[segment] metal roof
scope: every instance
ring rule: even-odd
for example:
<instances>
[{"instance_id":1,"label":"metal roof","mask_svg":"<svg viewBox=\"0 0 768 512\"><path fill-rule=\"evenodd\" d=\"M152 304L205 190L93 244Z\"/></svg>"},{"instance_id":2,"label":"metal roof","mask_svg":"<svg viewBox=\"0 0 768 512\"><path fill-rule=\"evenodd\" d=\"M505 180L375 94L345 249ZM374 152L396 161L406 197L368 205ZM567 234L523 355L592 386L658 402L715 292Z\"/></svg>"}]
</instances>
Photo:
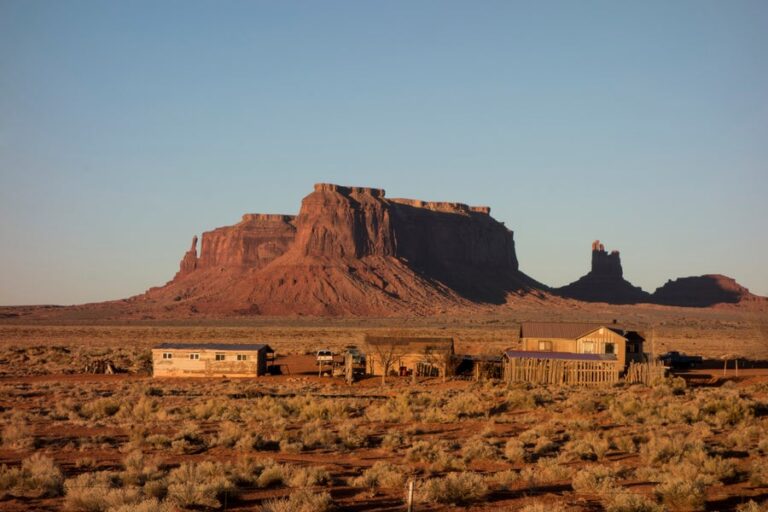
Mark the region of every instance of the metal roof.
<instances>
[{"instance_id":1,"label":"metal roof","mask_svg":"<svg viewBox=\"0 0 768 512\"><path fill-rule=\"evenodd\" d=\"M269 345L263 344L237 344L215 343L163 343L153 348L158 349L170 349L193 350L207 350L230 351L259 351L266 348L268 353L273 351Z\"/></svg>"},{"instance_id":2,"label":"metal roof","mask_svg":"<svg viewBox=\"0 0 768 512\"><path fill-rule=\"evenodd\" d=\"M616 354L587 354L564 352L527 351L521 351L509 350L504 352L504 355L509 358L522 358L545 359L570 360L593 361L617 361Z\"/></svg>"},{"instance_id":3,"label":"metal roof","mask_svg":"<svg viewBox=\"0 0 768 512\"><path fill-rule=\"evenodd\" d=\"M617 326L609 324L589 323L546 322L525 322L521 324L520 334L520 338L547 338L576 339L593 331L601 327L606 328L624 337L624 331Z\"/></svg>"}]
</instances>

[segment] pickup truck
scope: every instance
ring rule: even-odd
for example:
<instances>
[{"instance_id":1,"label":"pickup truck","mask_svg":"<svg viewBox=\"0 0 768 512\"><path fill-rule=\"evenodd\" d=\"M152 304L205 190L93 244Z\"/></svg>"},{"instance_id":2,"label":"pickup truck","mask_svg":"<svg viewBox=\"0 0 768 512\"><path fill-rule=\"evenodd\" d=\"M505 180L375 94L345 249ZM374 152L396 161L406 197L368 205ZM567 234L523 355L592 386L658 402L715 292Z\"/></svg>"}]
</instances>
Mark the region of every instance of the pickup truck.
<instances>
[{"instance_id":1,"label":"pickup truck","mask_svg":"<svg viewBox=\"0 0 768 512\"><path fill-rule=\"evenodd\" d=\"M703 360L701 356L691 356L675 351L671 351L659 356L659 360L663 362L664 365L674 369L688 369L701 364Z\"/></svg>"}]
</instances>

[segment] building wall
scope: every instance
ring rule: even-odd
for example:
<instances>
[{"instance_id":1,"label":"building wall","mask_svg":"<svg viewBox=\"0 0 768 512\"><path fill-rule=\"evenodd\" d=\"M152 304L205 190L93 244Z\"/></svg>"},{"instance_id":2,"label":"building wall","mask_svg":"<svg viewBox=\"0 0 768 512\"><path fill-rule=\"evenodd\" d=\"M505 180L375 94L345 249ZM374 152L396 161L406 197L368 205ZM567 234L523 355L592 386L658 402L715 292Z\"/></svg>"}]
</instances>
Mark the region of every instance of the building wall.
<instances>
[{"instance_id":1,"label":"building wall","mask_svg":"<svg viewBox=\"0 0 768 512\"><path fill-rule=\"evenodd\" d=\"M544 351L545 349L540 348L539 342L548 342L551 346L551 351L556 352L570 352L575 353L577 350L576 340L572 339L554 338L522 338L522 350L529 351Z\"/></svg>"},{"instance_id":2,"label":"building wall","mask_svg":"<svg viewBox=\"0 0 768 512\"><path fill-rule=\"evenodd\" d=\"M266 359L264 351L244 350L238 351L174 349L152 349L153 361L153 377L251 377L266 374ZM224 354L225 358L222 362L215 360L215 354ZM237 361L237 354L244 354L248 358L244 361ZM171 353L173 357L169 359L163 359L163 353ZM199 359L189 359L192 353L199 353Z\"/></svg>"},{"instance_id":3,"label":"building wall","mask_svg":"<svg viewBox=\"0 0 768 512\"><path fill-rule=\"evenodd\" d=\"M594 343L594 348L591 353L606 354L606 343L612 343L616 346L614 352L617 357L617 367L624 368L627 362L626 339L622 336L607 328L600 328L578 339L558 338L521 338L522 350L529 351L545 351L540 346L540 341L551 343L551 351L556 352L583 353L587 353L586 349L585 342L590 342Z\"/></svg>"},{"instance_id":4,"label":"building wall","mask_svg":"<svg viewBox=\"0 0 768 512\"><path fill-rule=\"evenodd\" d=\"M617 357L617 364L618 368L623 369L626 364L626 338L609 329L602 327L576 340L578 353L588 353L585 348L586 342L592 342L594 349L591 353L606 354L606 344L610 343L614 344L614 352Z\"/></svg>"},{"instance_id":5,"label":"building wall","mask_svg":"<svg viewBox=\"0 0 768 512\"><path fill-rule=\"evenodd\" d=\"M425 357L424 353L408 353L397 357L391 365L390 370L399 373L399 368L402 367L415 371L419 363L430 363L440 370L440 376L446 371L444 363L447 359L443 356L432 354L428 357ZM368 373L372 375L383 375L384 368L380 357L375 354L368 353L366 357Z\"/></svg>"}]
</instances>

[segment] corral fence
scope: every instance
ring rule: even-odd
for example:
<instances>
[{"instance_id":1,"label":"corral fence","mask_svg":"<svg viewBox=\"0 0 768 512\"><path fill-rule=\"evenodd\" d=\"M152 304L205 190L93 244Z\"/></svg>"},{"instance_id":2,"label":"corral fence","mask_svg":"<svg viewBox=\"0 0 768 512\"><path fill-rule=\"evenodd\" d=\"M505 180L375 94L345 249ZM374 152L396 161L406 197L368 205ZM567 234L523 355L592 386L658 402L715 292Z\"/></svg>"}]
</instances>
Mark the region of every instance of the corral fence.
<instances>
[{"instance_id":1,"label":"corral fence","mask_svg":"<svg viewBox=\"0 0 768 512\"><path fill-rule=\"evenodd\" d=\"M639 383L649 385L662 379L666 376L666 369L662 362L656 360L647 362L630 362L625 375L625 381L630 384Z\"/></svg>"},{"instance_id":2,"label":"corral fence","mask_svg":"<svg viewBox=\"0 0 768 512\"><path fill-rule=\"evenodd\" d=\"M504 379L508 382L525 382L537 384L562 385L605 386L613 385L619 381L619 374L616 363L611 361L585 361L527 358L510 358L505 361L504 368Z\"/></svg>"}]
</instances>

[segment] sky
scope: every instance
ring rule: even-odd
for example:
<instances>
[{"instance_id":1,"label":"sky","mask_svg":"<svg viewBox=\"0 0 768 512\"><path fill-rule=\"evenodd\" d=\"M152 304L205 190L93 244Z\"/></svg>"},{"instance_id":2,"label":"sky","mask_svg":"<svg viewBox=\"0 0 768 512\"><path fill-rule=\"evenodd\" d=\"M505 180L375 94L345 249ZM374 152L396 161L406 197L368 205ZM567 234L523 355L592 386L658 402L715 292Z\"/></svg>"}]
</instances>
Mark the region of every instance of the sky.
<instances>
[{"instance_id":1,"label":"sky","mask_svg":"<svg viewBox=\"0 0 768 512\"><path fill-rule=\"evenodd\" d=\"M492 206L492 215L513 230L521 270L552 287L567 284L588 271L593 239L621 252L625 278L649 292L675 277L715 273L730 275L756 293L768 296L768 1L425 1L164 1L0 0L0 304L71 304L128 297L170 280L194 234L236 222L247 212L295 214L316 181L384 188L388 196Z\"/></svg>"}]
</instances>

